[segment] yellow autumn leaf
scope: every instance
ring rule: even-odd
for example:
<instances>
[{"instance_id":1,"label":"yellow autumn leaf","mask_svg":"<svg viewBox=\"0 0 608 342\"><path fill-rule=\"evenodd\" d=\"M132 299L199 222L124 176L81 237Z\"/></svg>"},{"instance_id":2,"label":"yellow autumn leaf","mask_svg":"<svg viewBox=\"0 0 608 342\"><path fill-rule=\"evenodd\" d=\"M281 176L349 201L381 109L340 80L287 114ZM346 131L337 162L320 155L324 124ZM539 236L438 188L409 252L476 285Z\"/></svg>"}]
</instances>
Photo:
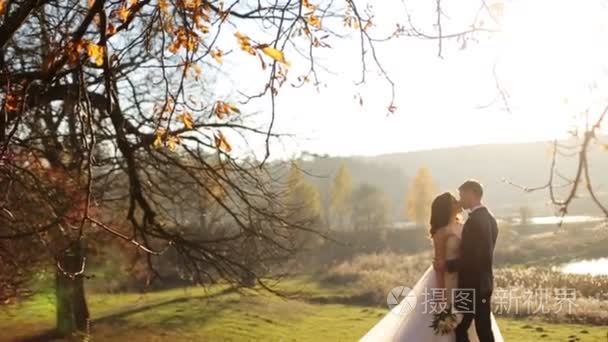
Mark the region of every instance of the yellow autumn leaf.
<instances>
[{"instance_id":1,"label":"yellow autumn leaf","mask_svg":"<svg viewBox=\"0 0 608 342\"><path fill-rule=\"evenodd\" d=\"M239 108L235 105L230 103L228 103L229 108L232 112L240 114L241 113Z\"/></svg>"},{"instance_id":2,"label":"yellow autumn leaf","mask_svg":"<svg viewBox=\"0 0 608 342\"><path fill-rule=\"evenodd\" d=\"M88 45L87 43L87 52L89 56L94 62L95 64L99 66L103 65L103 59L104 47L93 43L89 43Z\"/></svg>"},{"instance_id":3,"label":"yellow autumn leaf","mask_svg":"<svg viewBox=\"0 0 608 342\"><path fill-rule=\"evenodd\" d=\"M183 7L189 10L193 10L194 9L200 5L200 1L196 0L182 0Z\"/></svg>"},{"instance_id":4,"label":"yellow autumn leaf","mask_svg":"<svg viewBox=\"0 0 608 342\"><path fill-rule=\"evenodd\" d=\"M175 36L174 40L170 44L168 48L170 52L175 53L181 48L184 48L189 51L195 51L198 49L200 38L196 32L190 30L183 26L182 26L174 31Z\"/></svg>"},{"instance_id":5,"label":"yellow autumn leaf","mask_svg":"<svg viewBox=\"0 0 608 342\"><path fill-rule=\"evenodd\" d=\"M285 65L289 65L289 64L286 60L283 52L275 48L268 46L266 46L262 48L262 52L274 60L281 63Z\"/></svg>"},{"instance_id":6,"label":"yellow autumn leaf","mask_svg":"<svg viewBox=\"0 0 608 342\"><path fill-rule=\"evenodd\" d=\"M159 148L162 146L162 136L158 135L156 135L155 138L153 145L154 147L158 149Z\"/></svg>"},{"instance_id":7,"label":"yellow autumn leaf","mask_svg":"<svg viewBox=\"0 0 608 342\"><path fill-rule=\"evenodd\" d=\"M218 118L222 119L223 118L229 114L234 113L240 113L240 110L236 105L229 103L221 101L217 101L215 109L215 112Z\"/></svg>"},{"instance_id":8,"label":"yellow autumn leaf","mask_svg":"<svg viewBox=\"0 0 608 342\"><path fill-rule=\"evenodd\" d=\"M255 49L252 47L251 42L249 37L236 31L235 35L240 46L242 50L247 52L253 55L256 55Z\"/></svg>"},{"instance_id":9,"label":"yellow autumn leaf","mask_svg":"<svg viewBox=\"0 0 608 342\"><path fill-rule=\"evenodd\" d=\"M310 15L307 19L308 24L316 28L321 28L321 21L319 17L315 15Z\"/></svg>"},{"instance_id":10,"label":"yellow autumn leaf","mask_svg":"<svg viewBox=\"0 0 608 342\"><path fill-rule=\"evenodd\" d=\"M171 135L167 137L167 139L166 144L170 151L175 151L177 147L181 142L180 138L174 135Z\"/></svg>"},{"instance_id":11,"label":"yellow autumn leaf","mask_svg":"<svg viewBox=\"0 0 608 342\"><path fill-rule=\"evenodd\" d=\"M118 18L123 22L126 22L128 19L130 14L130 10L126 6L122 6L118 9L117 14Z\"/></svg>"},{"instance_id":12,"label":"yellow autumn leaf","mask_svg":"<svg viewBox=\"0 0 608 342\"><path fill-rule=\"evenodd\" d=\"M184 112L178 116L178 118L184 125L187 129L192 129L193 127L193 119L190 113L186 112Z\"/></svg>"},{"instance_id":13,"label":"yellow autumn leaf","mask_svg":"<svg viewBox=\"0 0 608 342\"><path fill-rule=\"evenodd\" d=\"M196 51L198 47L198 41L195 37L189 36L186 42L186 44L185 46L188 51Z\"/></svg>"},{"instance_id":14,"label":"yellow autumn leaf","mask_svg":"<svg viewBox=\"0 0 608 342\"><path fill-rule=\"evenodd\" d=\"M221 119L226 115L228 114L229 110L225 102L221 101L218 101L216 104L215 111L216 115Z\"/></svg>"},{"instance_id":15,"label":"yellow autumn leaf","mask_svg":"<svg viewBox=\"0 0 608 342\"><path fill-rule=\"evenodd\" d=\"M307 0L302 0L302 3L303 7L308 8L306 9L313 10L313 12L316 8L316 5L312 4Z\"/></svg>"},{"instance_id":16,"label":"yellow autumn leaf","mask_svg":"<svg viewBox=\"0 0 608 342\"><path fill-rule=\"evenodd\" d=\"M155 133L155 139L153 143L153 146L158 149L158 148L162 147L163 143L163 137L165 133L165 132L164 128L158 128Z\"/></svg>"},{"instance_id":17,"label":"yellow autumn leaf","mask_svg":"<svg viewBox=\"0 0 608 342\"><path fill-rule=\"evenodd\" d=\"M169 45L168 50L172 53L176 54L180 46L179 42L175 41Z\"/></svg>"},{"instance_id":18,"label":"yellow autumn leaf","mask_svg":"<svg viewBox=\"0 0 608 342\"><path fill-rule=\"evenodd\" d=\"M159 9L164 13L166 13L168 10L168 5L167 0L159 0L158 5Z\"/></svg>"},{"instance_id":19,"label":"yellow autumn leaf","mask_svg":"<svg viewBox=\"0 0 608 342\"><path fill-rule=\"evenodd\" d=\"M216 49L211 51L211 56L215 59L217 63L221 64L223 63L222 59L223 55L223 51L219 49Z\"/></svg>"},{"instance_id":20,"label":"yellow autumn leaf","mask_svg":"<svg viewBox=\"0 0 608 342\"><path fill-rule=\"evenodd\" d=\"M232 148L221 131L220 131L216 133L215 138L215 143L217 148L222 151L226 153L230 153L232 150Z\"/></svg>"}]
</instances>

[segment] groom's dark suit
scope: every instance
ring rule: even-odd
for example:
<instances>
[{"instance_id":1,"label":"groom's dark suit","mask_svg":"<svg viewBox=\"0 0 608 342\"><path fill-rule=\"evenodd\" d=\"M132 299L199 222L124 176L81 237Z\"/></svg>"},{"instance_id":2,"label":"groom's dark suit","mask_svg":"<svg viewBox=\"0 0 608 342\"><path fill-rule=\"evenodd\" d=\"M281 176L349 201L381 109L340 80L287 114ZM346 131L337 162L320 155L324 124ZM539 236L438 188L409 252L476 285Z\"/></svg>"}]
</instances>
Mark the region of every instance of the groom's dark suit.
<instances>
[{"instance_id":1,"label":"groom's dark suit","mask_svg":"<svg viewBox=\"0 0 608 342\"><path fill-rule=\"evenodd\" d=\"M491 306L490 301L493 290L493 273L492 269L494 248L498 232L496 220L486 207L479 207L471 212L463 228L459 258L455 260L447 260L447 272L459 272L459 277L458 285L459 289L473 289L475 293L474 313L465 313L462 321L456 329L456 342L469 342L467 332L474 317L476 329L480 342L493 342L494 338L491 329Z\"/></svg>"}]
</instances>

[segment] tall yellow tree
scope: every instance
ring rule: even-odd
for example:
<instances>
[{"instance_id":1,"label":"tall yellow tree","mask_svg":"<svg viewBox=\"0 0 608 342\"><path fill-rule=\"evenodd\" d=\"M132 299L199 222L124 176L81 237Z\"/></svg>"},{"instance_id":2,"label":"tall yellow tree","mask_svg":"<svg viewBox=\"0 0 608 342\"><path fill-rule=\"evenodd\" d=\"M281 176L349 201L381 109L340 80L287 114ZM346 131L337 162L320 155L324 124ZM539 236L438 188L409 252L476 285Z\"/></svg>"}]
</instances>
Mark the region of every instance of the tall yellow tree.
<instances>
[{"instance_id":1,"label":"tall yellow tree","mask_svg":"<svg viewBox=\"0 0 608 342\"><path fill-rule=\"evenodd\" d=\"M339 228L343 228L345 221L350 217L351 209L351 201L353 188L351 175L346 166L342 164L334 177L330 192L330 199L331 217L336 219L338 229Z\"/></svg>"},{"instance_id":2,"label":"tall yellow tree","mask_svg":"<svg viewBox=\"0 0 608 342\"><path fill-rule=\"evenodd\" d=\"M437 191L437 187L428 168L423 167L418 170L416 175L410 185L407 195L405 213L407 218L415 222L419 225L424 225L429 221L430 215L430 209L433 198Z\"/></svg>"},{"instance_id":3,"label":"tall yellow tree","mask_svg":"<svg viewBox=\"0 0 608 342\"><path fill-rule=\"evenodd\" d=\"M289 172L288 179L288 201L287 205L293 220L302 225L313 225L319 222L321 215L321 209L320 192L315 186L305 179L303 173L296 165L292 165Z\"/></svg>"}]
</instances>

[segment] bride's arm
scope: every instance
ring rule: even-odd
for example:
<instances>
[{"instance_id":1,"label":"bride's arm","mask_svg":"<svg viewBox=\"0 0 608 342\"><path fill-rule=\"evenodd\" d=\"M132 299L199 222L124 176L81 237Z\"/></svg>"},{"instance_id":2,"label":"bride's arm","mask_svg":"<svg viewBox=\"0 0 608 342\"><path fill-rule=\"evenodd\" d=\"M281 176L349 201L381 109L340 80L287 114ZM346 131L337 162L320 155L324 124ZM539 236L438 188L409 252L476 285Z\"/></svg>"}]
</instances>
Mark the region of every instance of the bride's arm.
<instances>
[{"instance_id":1,"label":"bride's arm","mask_svg":"<svg viewBox=\"0 0 608 342\"><path fill-rule=\"evenodd\" d=\"M437 283L438 288L445 288L445 282L444 277L446 257L446 249L447 237L441 229L432 236L434 251L433 262L433 266L436 272L437 276L438 284Z\"/></svg>"}]
</instances>

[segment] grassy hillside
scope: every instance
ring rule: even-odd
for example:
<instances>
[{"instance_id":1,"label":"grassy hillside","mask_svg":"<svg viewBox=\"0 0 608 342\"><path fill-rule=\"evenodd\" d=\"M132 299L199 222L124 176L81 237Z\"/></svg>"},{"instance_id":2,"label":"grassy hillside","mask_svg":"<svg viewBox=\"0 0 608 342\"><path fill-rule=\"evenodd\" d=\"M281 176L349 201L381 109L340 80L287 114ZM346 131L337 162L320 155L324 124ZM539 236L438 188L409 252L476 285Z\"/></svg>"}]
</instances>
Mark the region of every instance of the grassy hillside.
<instances>
[{"instance_id":1,"label":"grassy hillside","mask_svg":"<svg viewBox=\"0 0 608 342\"><path fill-rule=\"evenodd\" d=\"M340 296L348 295L337 288L326 288L305 278L282 283L278 288L288 293L289 300L264 292L238 293L224 287L216 286L206 291L200 288L192 288L164 291L147 294L116 294L94 295L90 296L90 304L93 315L93 341L258 341L355 341L377 322L386 313L385 309L351 305L338 304ZM0 311L0 341L16 341L39 334L52 327L54 311L52 297L39 295L17 307L13 307ZM573 325L559 325L499 318L499 323L506 341L606 341L607 331L605 327ZM48 336L38 340L48 340Z\"/></svg>"}]
</instances>

